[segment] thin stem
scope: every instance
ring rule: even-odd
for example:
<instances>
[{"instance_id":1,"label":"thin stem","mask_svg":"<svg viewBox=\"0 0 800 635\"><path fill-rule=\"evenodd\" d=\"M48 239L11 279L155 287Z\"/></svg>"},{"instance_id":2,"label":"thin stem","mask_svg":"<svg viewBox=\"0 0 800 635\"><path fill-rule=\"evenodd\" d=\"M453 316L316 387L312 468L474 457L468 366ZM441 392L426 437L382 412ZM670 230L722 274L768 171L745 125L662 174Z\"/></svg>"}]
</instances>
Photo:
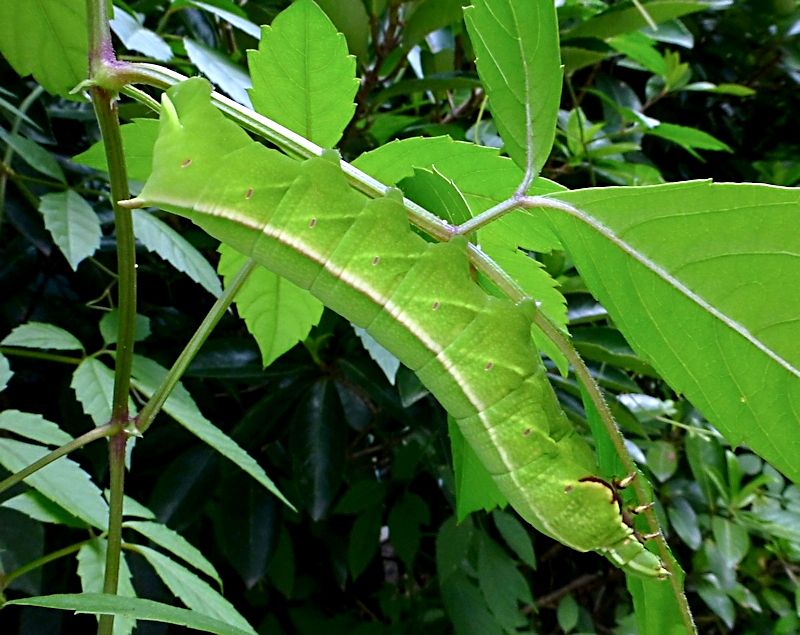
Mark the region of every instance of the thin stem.
<instances>
[{"instance_id":1,"label":"thin stem","mask_svg":"<svg viewBox=\"0 0 800 635\"><path fill-rule=\"evenodd\" d=\"M629 474L638 474L638 468L625 447L624 439L604 398L600 389L583 360L567 337L541 313L537 311L533 321L557 347L570 363L577 378L583 386L599 415L619 457L625 472ZM656 541L663 566L670 572L669 581L673 588L673 592L679 604L684 624L689 632L696 632L687 599L682 588L682 581L673 566L673 561L654 510L649 506L643 513L651 533L657 534ZM639 505L646 505L651 502L640 478L632 480L632 486Z\"/></svg>"},{"instance_id":2,"label":"thin stem","mask_svg":"<svg viewBox=\"0 0 800 635\"><path fill-rule=\"evenodd\" d=\"M49 563L78 551L85 545L90 543L97 538L93 537L60 549L33 560L23 565L7 574L0 577L0 592L9 586L12 581L20 577Z\"/></svg>"},{"instance_id":3,"label":"thin stem","mask_svg":"<svg viewBox=\"0 0 800 635\"><path fill-rule=\"evenodd\" d=\"M0 169L0 230L4 221L5 195L7 182L10 172L11 163L14 152L13 146L9 144L6 149L3 159L3 163L4 169ZM37 85L21 103L19 107L19 114L15 120L10 131L10 135L13 136L17 134L26 113L33 103L37 100L44 90L42 86Z\"/></svg>"},{"instance_id":4,"label":"thin stem","mask_svg":"<svg viewBox=\"0 0 800 635\"><path fill-rule=\"evenodd\" d=\"M139 414L137 420L137 427L142 434L148 429L157 414L162 408L170 394L208 336L225 313L236 295L251 273L258 266L251 258L242 267L211 308L168 372L158 389L151 397Z\"/></svg>"},{"instance_id":5,"label":"thin stem","mask_svg":"<svg viewBox=\"0 0 800 635\"><path fill-rule=\"evenodd\" d=\"M82 358L67 356L20 348L3 346L0 346L0 353L11 356L24 357L68 364L77 365L81 363Z\"/></svg>"},{"instance_id":6,"label":"thin stem","mask_svg":"<svg viewBox=\"0 0 800 635\"><path fill-rule=\"evenodd\" d=\"M29 476L65 455L88 444L93 441L114 435L121 431L122 427L116 424L105 424L105 425L97 427L56 449L23 469L13 474L0 482L0 493L23 481Z\"/></svg>"}]
</instances>

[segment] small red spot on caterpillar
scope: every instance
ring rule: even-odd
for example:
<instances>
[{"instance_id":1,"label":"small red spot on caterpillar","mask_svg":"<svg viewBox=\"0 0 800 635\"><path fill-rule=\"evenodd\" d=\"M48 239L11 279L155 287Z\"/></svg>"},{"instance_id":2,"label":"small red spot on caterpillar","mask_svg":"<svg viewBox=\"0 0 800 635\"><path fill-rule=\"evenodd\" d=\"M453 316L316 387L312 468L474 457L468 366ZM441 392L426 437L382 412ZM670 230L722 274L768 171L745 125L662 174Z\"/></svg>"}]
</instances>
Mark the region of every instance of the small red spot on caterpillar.
<instances>
[{"instance_id":1,"label":"small red spot on caterpillar","mask_svg":"<svg viewBox=\"0 0 800 635\"><path fill-rule=\"evenodd\" d=\"M316 218L311 218L308 225L310 227L308 228L313 228L316 226L317 220Z\"/></svg>"},{"instance_id":2,"label":"small red spot on caterpillar","mask_svg":"<svg viewBox=\"0 0 800 635\"><path fill-rule=\"evenodd\" d=\"M437 310L440 308L440 302L437 300L432 303L432 310L436 311Z\"/></svg>"},{"instance_id":3,"label":"small red spot on caterpillar","mask_svg":"<svg viewBox=\"0 0 800 635\"><path fill-rule=\"evenodd\" d=\"M252 198L254 191L252 187L248 188L245 194L245 198L248 200Z\"/></svg>"},{"instance_id":4,"label":"small red spot on caterpillar","mask_svg":"<svg viewBox=\"0 0 800 635\"><path fill-rule=\"evenodd\" d=\"M525 428L527 429L523 430L522 435L526 437L530 435L532 431L532 429L530 428Z\"/></svg>"},{"instance_id":5,"label":"small red spot on caterpillar","mask_svg":"<svg viewBox=\"0 0 800 635\"><path fill-rule=\"evenodd\" d=\"M192 159L188 158L181 162L181 167L184 168L185 168L191 165L192 161Z\"/></svg>"},{"instance_id":6,"label":"small red spot on caterpillar","mask_svg":"<svg viewBox=\"0 0 800 635\"><path fill-rule=\"evenodd\" d=\"M484 368L485 371L489 371L492 370L493 366L493 361L492 363L491 361L487 363Z\"/></svg>"},{"instance_id":7,"label":"small red spot on caterpillar","mask_svg":"<svg viewBox=\"0 0 800 635\"><path fill-rule=\"evenodd\" d=\"M371 262L373 266L374 265L378 265L380 262L380 257L378 256L374 256L376 257L373 257Z\"/></svg>"}]
</instances>

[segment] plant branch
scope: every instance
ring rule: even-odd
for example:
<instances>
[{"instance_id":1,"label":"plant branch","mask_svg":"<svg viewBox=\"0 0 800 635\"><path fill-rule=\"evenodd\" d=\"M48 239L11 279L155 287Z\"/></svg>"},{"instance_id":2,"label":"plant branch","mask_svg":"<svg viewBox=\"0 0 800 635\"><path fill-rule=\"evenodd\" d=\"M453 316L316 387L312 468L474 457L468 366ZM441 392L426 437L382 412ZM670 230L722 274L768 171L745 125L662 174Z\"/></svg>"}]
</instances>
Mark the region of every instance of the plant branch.
<instances>
[{"instance_id":1,"label":"plant branch","mask_svg":"<svg viewBox=\"0 0 800 635\"><path fill-rule=\"evenodd\" d=\"M0 575L0 593L9 586L12 581L20 577L49 563L78 551L85 545L90 543L97 538L93 537L60 549L33 560L21 566L5 575Z\"/></svg>"},{"instance_id":2,"label":"plant branch","mask_svg":"<svg viewBox=\"0 0 800 635\"><path fill-rule=\"evenodd\" d=\"M81 358L43 352L39 351L13 347L0 346L0 353L11 356L24 357L74 365L80 364L82 360Z\"/></svg>"},{"instance_id":3,"label":"plant branch","mask_svg":"<svg viewBox=\"0 0 800 635\"><path fill-rule=\"evenodd\" d=\"M258 266L251 258L242 267L211 308L189 341L172 366L156 391L150 398L139 414L137 420L137 428L142 434L150 427L156 415L161 409L188 366L212 331L224 314L250 274Z\"/></svg>"},{"instance_id":4,"label":"plant branch","mask_svg":"<svg viewBox=\"0 0 800 635\"><path fill-rule=\"evenodd\" d=\"M122 426L110 423L94 428L86 433L63 445L21 470L13 474L0 482L0 493L21 482L29 476L65 455L86 445L91 442L99 439L117 434L122 430Z\"/></svg>"}]
</instances>

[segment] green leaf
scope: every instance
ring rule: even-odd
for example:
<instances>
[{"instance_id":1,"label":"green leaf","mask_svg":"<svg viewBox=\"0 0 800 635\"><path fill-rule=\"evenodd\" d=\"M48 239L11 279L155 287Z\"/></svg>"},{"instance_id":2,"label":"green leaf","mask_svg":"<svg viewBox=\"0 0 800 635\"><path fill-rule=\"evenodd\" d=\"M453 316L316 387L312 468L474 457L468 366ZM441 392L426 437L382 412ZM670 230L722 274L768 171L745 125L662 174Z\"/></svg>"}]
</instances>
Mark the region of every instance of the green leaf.
<instances>
[{"instance_id":1,"label":"green leaf","mask_svg":"<svg viewBox=\"0 0 800 635\"><path fill-rule=\"evenodd\" d=\"M565 633L569 633L577 626L579 618L579 606L571 594L567 594L560 601L557 608L557 620L560 627Z\"/></svg>"},{"instance_id":2,"label":"green leaf","mask_svg":"<svg viewBox=\"0 0 800 635\"><path fill-rule=\"evenodd\" d=\"M560 99L562 76L559 55L558 32L555 5L548 0L474 0L473 5L463 11L468 31L475 50L477 68L486 90L494 122L504 142L506 151L519 167L524 170L529 161L537 174L548 158L553 144Z\"/></svg>"},{"instance_id":3,"label":"green leaf","mask_svg":"<svg viewBox=\"0 0 800 635\"><path fill-rule=\"evenodd\" d=\"M509 513L498 510L494 510L492 515L495 525L506 543L519 558L523 562L535 570L536 567L536 559L529 531L516 517Z\"/></svg>"},{"instance_id":4,"label":"green leaf","mask_svg":"<svg viewBox=\"0 0 800 635\"><path fill-rule=\"evenodd\" d=\"M107 544L106 539L95 539L81 547L77 555L77 573L81 580L81 587L84 593L98 594L102 592L106 562ZM136 594L131 582L132 578L124 552L120 556L119 580L117 594L122 597L135 598ZM124 615L114 620L113 635L129 635L136 626L136 620L130 616Z\"/></svg>"},{"instance_id":5,"label":"green leaf","mask_svg":"<svg viewBox=\"0 0 800 635\"><path fill-rule=\"evenodd\" d=\"M576 329L571 333L573 343L578 352L586 359L609 364L640 374L655 378L656 372L635 354L618 330L608 327L592 327Z\"/></svg>"},{"instance_id":6,"label":"green leaf","mask_svg":"<svg viewBox=\"0 0 800 635\"><path fill-rule=\"evenodd\" d=\"M404 179L398 184L407 197L453 225L459 225L469 220L472 216L466 200L453 181L441 174L433 165L430 169L415 168L413 176Z\"/></svg>"},{"instance_id":7,"label":"green leaf","mask_svg":"<svg viewBox=\"0 0 800 635\"><path fill-rule=\"evenodd\" d=\"M503 635L504 631L486 605L479 589L461 572L451 576L445 581L440 581L442 600L454 627L456 635Z\"/></svg>"},{"instance_id":8,"label":"green leaf","mask_svg":"<svg viewBox=\"0 0 800 635\"><path fill-rule=\"evenodd\" d=\"M270 26L265 26L258 51L250 51L248 58L253 84L250 94L255 110L323 147L332 147L337 143L355 111L354 97L359 84L355 76L355 59L348 55L346 39L338 32L324 12L312 0L299 0L281 13Z\"/></svg>"},{"instance_id":9,"label":"green leaf","mask_svg":"<svg viewBox=\"0 0 800 635\"><path fill-rule=\"evenodd\" d=\"M333 381L328 378L314 383L296 409L291 424L289 444L297 488L312 519L316 521L327 515L341 482L345 463L345 418L341 402Z\"/></svg>"},{"instance_id":10,"label":"green leaf","mask_svg":"<svg viewBox=\"0 0 800 635\"><path fill-rule=\"evenodd\" d=\"M419 549L422 533L420 527L430 522L430 512L424 500L415 494L407 492L392 509L389 514L388 520L389 534L389 540L400 558L405 562L410 571L413 567L414 559Z\"/></svg>"},{"instance_id":11,"label":"green leaf","mask_svg":"<svg viewBox=\"0 0 800 635\"><path fill-rule=\"evenodd\" d=\"M355 326L354 330L371 358L376 362L383 372L390 384L394 386L397 377L397 373L400 367L400 361L373 338L365 329Z\"/></svg>"},{"instance_id":12,"label":"green leaf","mask_svg":"<svg viewBox=\"0 0 800 635\"><path fill-rule=\"evenodd\" d=\"M144 521L126 521L123 526L136 531L184 561L193 566L210 577L222 588L222 581L214 566L204 557L202 553L178 533L161 523Z\"/></svg>"},{"instance_id":13,"label":"green leaf","mask_svg":"<svg viewBox=\"0 0 800 635\"><path fill-rule=\"evenodd\" d=\"M66 182L62 169L52 154L43 148L37 143L29 139L16 134L10 134L0 127L0 138L21 158L33 169L47 176L49 176L61 182Z\"/></svg>"},{"instance_id":14,"label":"green leaf","mask_svg":"<svg viewBox=\"0 0 800 635\"><path fill-rule=\"evenodd\" d=\"M20 76L31 74L45 89L54 94L65 95L74 87L88 76L87 30L85 8L85 3L77 1L47 0L3 0L0 4L0 52Z\"/></svg>"},{"instance_id":15,"label":"green leaf","mask_svg":"<svg viewBox=\"0 0 800 635\"><path fill-rule=\"evenodd\" d=\"M459 523L472 512L481 510L490 511L496 507L504 507L507 503L491 476L464 437L454 420L448 415L448 427L452 450L456 501L456 512Z\"/></svg>"},{"instance_id":16,"label":"green leaf","mask_svg":"<svg viewBox=\"0 0 800 635\"><path fill-rule=\"evenodd\" d=\"M360 576L377 553L380 542L381 519L382 515L380 506L369 508L357 517L351 530L348 548L348 565L351 575L354 580Z\"/></svg>"},{"instance_id":17,"label":"green leaf","mask_svg":"<svg viewBox=\"0 0 800 635\"><path fill-rule=\"evenodd\" d=\"M315 0L316 4L323 10L339 32L345 36L350 53L363 61L367 61L369 53L370 21L363 0Z\"/></svg>"},{"instance_id":18,"label":"green leaf","mask_svg":"<svg viewBox=\"0 0 800 635\"><path fill-rule=\"evenodd\" d=\"M89 415L97 426L104 425L111 420L114 382L114 372L107 366L96 358L90 357L84 359L74 371L70 386L75 392L84 412ZM133 401L129 398L128 407L132 416L137 412Z\"/></svg>"},{"instance_id":19,"label":"green leaf","mask_svg":"<svg viewBox=\"0 0 800 635\"><path fill-rule=\"evenodd\" d=\"M135 210L133 214L134 230L137 239L150 251L158 255L199 284L215 297L221 295L221 285L219 279L214 270L204 257L184 238L177 232L154 215L140 210Z\"/></svg>"},{"instance_id":20,"label":"green leaf","mask_svg":"<svg viewBox=\"0 0 800 635\"><path fill-rule=\"evenodd\" d=\"M654 41L640 32L634 32L608 39L608 44L617 51L623 54L642 65L646 69L657 75L664 75L666 72L666 65L660 53L656 50Z\"/></svg>"},{"instance_id":21,"label":"green leaf","mask_svg":"<svg viewBox=\"0 0 800 635\"><path fill-rule=\"evenodd\" d=\"M39 522L58 524L81 529L85 529L85 523L72 514L37 491L30 489L16 496L4 501L0 506L15 510Z\"/></svg>"},{"instance_id":22,"label":"green leaf","mask_svg":"<svg viewBox=\"0 0 800 635\"><path fill-rule=\"evenodd\" d=\"M99 489L91 480L90 476L76 463L68 458L62 457L26 478L26 483L54 502L85 522L100 529L104 529L107 522L108 507ZM0 464L13 473L21 470L49 453L45 447L21 442L8 438L2 438L0 442Z\"/></svg>"},{"instance_id":23,"label":"green leaf","mask_svg":"<svg viewBox=\"0 0 800 635\"><path fill-rule=\"evenodd\" d=\"M409 50L416 44L422 41L429 33L461 21L463 1L459 0L424 0L420 2L413 4L405 21L403 32L403 46L405 50Z\"/></svg>"},{"instance_id":24,"label":"green leaf","mask_svg":"<svg viewBox=\"0 0 800 635\"><path fill-rule=\"evenodd\" d=\"M132 180L143 182L147 179L152 169L152 161L153 147L158 134L159 124L157 119L134 119L132 123L122 125L120 129L128 176ZM91 167L100 171L108 172L105 151L102 141L98 141L87 150L73 157L73 161Z\"/></svg>"},{"instance_id":25,"label":"green leaf","mask_svg":"<svg viewBox=\"0 0 800 635\"><path fill-rule=\"evenodd\" d=\"M742 97L748 97L756 94L755 90L744 85L731 83L724 83L717 85L710 82L694 82L685 86L680 90L691 91L705 92L717 94L724 94Z\"/></svg>"},{"instance_id":26,"label":"green leaf","mask_svg":"<svg viewBox=\"0 0 800 635\"><path fill-rule=\"evenodd\" d=\"M14 346L26 348L61 350L83 350L83 346L79 340L66 330L51 324L31 321L16 327L0 343L7 346Z\"/></svg>"},{"instance_id":27,"label":"green leaf","mask_svg":"<svg viewBox=\"0 0 800 635\"><path fill-rule=\"evenodd\" d=\"M12 377L14 373L11 369L8 360L5 356L0 353L0 393L7 387L9 381Z\"/></svg>"},{"instance_id":28,"label":"green leaf","mask_svg":"<svg viewBox=\"0 0 800 635\"><path fill-rule=\"evenodd\" d=\"M696 550L701 546L702 539L697 516L694 510L685 498L677 498L671 506L667 508L667 512L671 526L677 534L691 549Z\"/></svg>"},{"instance_id":29,"label":"green leaf","mask_svg":"<svg viewBox=\"0 0 800 635\"><path fill-rule=\"evenodd\" d=\"M119 313L118 309L114 309L105 313L101 319L98 326L101 334L106 345L115 344L117 341L119 318ZM134 341L138 342L146 339L151 334L150 319L144 316L137 314L135 317L135 324Z\"/></svg>"},{"instance_id":30,"label":"green leaf","mask_svg":"<svg viewBox=\"0 0 800 635\"><path fill-rule=\"evenodd\" d=\"M202 415L188 391L178 382L162 409L185 428L233 462L290 507L295 509L267 476L262 467L244 450L234 441L215 426ZM133 384L147 396L151 396L164 379L167 371L157 363L147 358L135 355L133 362Z\"/></svg>"},{"instance_id":31,"label":"green leaf","mask_svg":"<svg viewBox=\"0 0 800 635\"><path fill-rule=\"evenodd\" d=\"M259 26L243 17L220 7L208 3L195 0L191 0L190 4L209 12L238 29L256 39L261 38L261 30Z\"/></svg>"},{"instance_id":32,"label":"green leaf","mask_svg":"<svg viewBox=\"0 0 800 635\"><path fill-rule=\"evenodd\" d=\"M318 324L325 307L306 290L298 287L284 278L262 267L256 267L250 274L235 298L237 310L255 339L261 352L263 366L267 367L275 360L307 337L312 327ZM234 278L249 259L223 243L219 248L221 257L218 266L218 272L226 282Z\"/></svg>"},{"instance_id":33,"label":"green leaf","mask_svg":"<svg viewBox=\"0 0 800 635\"><path fill-rule=\"evenodd\" d=\"M143 26L143 21L141 15L131 15L119 7L115 7L114 16L109 22L110 27L119 38L127 49L138 52L163 62L169 61L172 57L172 49L159 35Z\"/></svg>"},{"instance_id":34,"label":"green leaf","mask_svg":"<svg viewBox=\"0 0 800 635\"><path fill-rule=\"evenodd\" d=\"M5 430L39 442L43 444L59 446L71 441L72 437L58 427L58 425L45 419L41 415L19 411L14 409L10 409L0 412L0 430Z\"/></svg>"},{"instance_id":35,"label":"green leaf","mask_svg":"<svg viewBox=\"0 0 800 635\"><path fill-rule=\"evenodd\" d=\"M700 158L693 150L695 149L732 152L732 149L726 144L707 133L697 129L689 127L666 123L662 123L657 126L644 130L645 134L662 138L672 142L684 148L694 156Z\"/></svg>"},{"instance_id":36,"label":"green leaf","mask_svg":"<svg viewBox=\"0 0 800 635\"><path fill-rule=\"evenodd\" d=\"M250 77L245 70L233 62L225 55L185 36L183 43L190 60L204 75L234 100L250 109L251 103L247 91L251 86Z\"/></svg>"},{"instance_id":37,"label":"green leaf","mask_svg":"<svg viewBox=\"0 0 800 635\"><path fill-rule=\"evenodd\" d=\"M33 606L66 610L78 613L93 613L132 617L139 620L152 621L173 624L219 635L245 635L252 634L252 629L243 630L223 621L212 618L200 613L145 599L122 597L116 595L84 593L80 594L59 594L19 599L7 602L8 605Z\"/></svg>"},{"instance_id":38,"label":"green leaf","mask_svg":"<svg viewBox=\"0 0 800 635\"><path fill-rule=\"evenodd\" d=\"M39 210L43 214L45 226L50 233L54 241L66 258L74 272L82 260L94 254L100 244L102 233L99 219L91 206L79 194L71 189L64 192L44 194L40 199Z\"/></svg>"},{"instance_id":39,"label":"green leaf","mask_svg":"<svg viewBox=\"0 0 800 635\"><path fill-rule=\"evenodd\" d=\"M673 444L667 441L656 441L650 447L647 452L647 465L659 481L663 482L667 480L676 472L678 465L678 460L676 448Z\"/></svg>"},{"instance_id":40,"label":"green leaf","mask_svg":"<svg viewBox=\"0 0 800 635\"><path fill-rule=\"evenodd\" d=\"M748 530L726 518L715 516L712 520L712 531L719 550L725 561L726 566L730 569L735 568L747 554L750 548L750 540Z\"/></svg>"},{"instance_id":41,"label":"green leaf","mask_svg":"<svg viewBox=\"0 0 800 635\"><path fill-rule=\"evenodd\" d=\"M255 635L255 631L230 602L217 592L209 585L187 569L157 551L137 544L135 550L145 558L171 592L191 609L197 611L202 610L204 614L212 618L218 619L245 632Z\"/></svg>"},{"instance_id":42,"label":"green leaf","mask_svg":"<svg viewBox=\"0 0 800 635\"><path fill-rule=\"evenodd\" d=\"M508 631L514 632L517 628L526 624L527 620L519 610L518 601L530 605L533 601L528 584L517 568L513 560L493 541L485 534L481 532L478 550L478 579L480 588L487 605L499 623Z\"/></svg>"},{"instance_id":43,"label":"green leaf","mask_svg":"<svg viewBox=\"0 0 800 635\"><path fill-rule=\"evenodd\" d=\"M633 32L648 26L647 22L639 8L628 3L611 8L579 24L562 35L562 39L587 38L607 39L617 35ZM642 5L656 24L699 11L706 10L708 3L695 0L654 0Z\"/></svg>"},{"instance_id":44,"label":"green leaf","mask_svg":"<svg viewBox=\"0 0 800 635\"><path fill-rule=\"evenodd\" d=\"M546 211L590 290L602 302L635 351L667 380L673 388L686 395L725 436L732 445L746 444L795 481L800 478L796 457L800 451L800 425L795 425L800 411L800 296L785 293L785 288L800 288L800 268L795 264L800 252L800 234L795 231L800 213L797 190L760 185L692 182L648 187L587 189L554 196L581 209L572 213Z\"/></svg>"}]
</instances>

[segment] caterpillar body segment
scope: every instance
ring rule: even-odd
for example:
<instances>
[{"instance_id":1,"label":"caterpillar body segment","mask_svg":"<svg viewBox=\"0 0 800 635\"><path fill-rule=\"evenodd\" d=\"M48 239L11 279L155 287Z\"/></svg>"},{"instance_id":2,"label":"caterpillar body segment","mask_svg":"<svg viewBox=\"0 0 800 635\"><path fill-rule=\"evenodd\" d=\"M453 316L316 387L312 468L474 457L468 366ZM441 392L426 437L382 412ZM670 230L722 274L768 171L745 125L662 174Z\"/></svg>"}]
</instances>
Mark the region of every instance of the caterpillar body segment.
<instances>
[{"instance_id":1,"label":"caterpillar body segment","mask_svg":"<svg viewBox=\"0 0 800 635\"><path fill-rule=\"evenodd\" d=\"M160 135L156 144L153 172L139 198L142 202L186 216L214 236L315 295L324 304L368 332L414 372L453 417L511 505L536 528L578 551L597 550L623 569L642 576L663 577L666 573L659 559L648 551L624 520L614 489L594 476L599 472L591 448L575 431L560 408L530 334L530 316L526 308L487 294L471 277L463 238L444 243L429 243L410 229L402 204L390 197L369 200L348 186L338 164L321 157L298 163L253 141L209 104L209 86L200 80L190 80L171 89L165 98ZM205 137L209 119L216 121L212 145Z\"/></svg>"}]
</instances>

